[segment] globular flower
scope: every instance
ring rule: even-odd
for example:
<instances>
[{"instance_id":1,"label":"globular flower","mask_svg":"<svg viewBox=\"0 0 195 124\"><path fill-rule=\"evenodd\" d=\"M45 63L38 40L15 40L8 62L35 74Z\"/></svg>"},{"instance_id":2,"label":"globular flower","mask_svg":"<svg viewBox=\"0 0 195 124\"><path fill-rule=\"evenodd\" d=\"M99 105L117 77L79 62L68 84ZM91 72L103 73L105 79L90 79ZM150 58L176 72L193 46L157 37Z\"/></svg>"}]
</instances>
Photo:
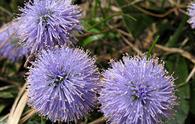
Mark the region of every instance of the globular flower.
<instances>
[{"instance_id":1,"label":"globular flower","mask_svg":"<svg viewBox=\"0 0 195 124\"><path fill-rule=\"evenodd\" d=\"M104 77L103 82L103 87L100 93L99 101L102 104L101 109L104 114L112 124L154 124L161 123L163 119L167 119L172 116L174 112L173 109L176 104L175 87L173 83L173 77L168 75L166 70L165 70L163 65L155 58L147 60L146 57L131 57L125 56L127 57L123 57L122 61L113 62L110 69L106 70L103 75Z\"/></svg>"},{"instance_id":2,"label":"globular flower","mask_svg":"<svg viewBox=\"0 0 195 124\"><path fill-rule=\"evenodd\" d=\"M74 5L71 4L71 0L34 0L34 2L31 1L27 3L23 9L21 9L21 14L18 18L18 19L22 24L18 30L20 38L22 41L23 46L31 49L31 53L39 51L42 49L45 49L49 47L60 46L71 46L75 44L76 39L74 35L77 31L78 32L82 31L82 28L80 24L81 12L78 6Z\"/></svg>"},{"instance_id":3,"label":"globular flower","mask_svg":"<svg viewBox=\"0 0 195 124\"><path fill-rule=\"evenodd\" d=\"M191 24L191 27L194 28L195 28L195 3L191 3L189 7L188 8L188 14L190 17L190 19L188 21L189 24Z\"/></svg>"},{"instance_id":4,"label":"globular flower","mask_svg":"<svg viewBox=\"0 0 195 124\"><path fill-rule=\"evenodd\" d=\"M28 95L29 99L28 101L29 105L33 107L37 112L54 122L59 121L63 121L68 122L73 121L75 122L90 112L95 105L97 99L96 97L98 86L99 74L95 65L93 64L95 63L94 59L90 58L87 53L82 50L78 49L64 48L56 48L52 50L44 50L38 55L38 59L32 63L32 66L29 72L29 75L27 79L28 85Z\"/></svg>"},{"instance_id":5,"label":"globular flower","mask_svg":"<svg viewBox=\"0 0 195 124\"><path fill-rule=\"evenodd\" d=\"M28 51L27 49L22 47L19 43L18 34L17 35L18 22L14 21L8 24L4 25L0 30L1 30L0 33L0 55L5 58L6 58L11 61L14 62L18 61L27 56L28 55Z\"/></svg>"}]
</instances>

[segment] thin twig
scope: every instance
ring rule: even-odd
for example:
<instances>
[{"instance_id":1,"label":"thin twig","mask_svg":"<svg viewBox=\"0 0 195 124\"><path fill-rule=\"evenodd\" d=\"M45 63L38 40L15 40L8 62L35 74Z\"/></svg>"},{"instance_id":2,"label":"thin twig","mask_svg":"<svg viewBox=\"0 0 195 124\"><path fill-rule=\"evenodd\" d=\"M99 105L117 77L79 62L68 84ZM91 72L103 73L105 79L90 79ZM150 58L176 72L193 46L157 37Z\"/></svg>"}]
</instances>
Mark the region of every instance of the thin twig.
<instances>
[{"instance_id":1,"label":"thin twig","mask_svg":"<svg viewBox=\"0 0 195 124\"><path fill-rule=\"evenodd\" d=\"M6 86L0 87L0 91L6 90L13 87L12 85L8 85L10 86Z\"/></svg>"},{"instance_id":2,"label":"thin twig","mask_svg":"<svg viewBox=\"0 0 195 124\"><path fill-rule=\"evenodd\" d=\"M135 44L134 46L131 42L129 42L127 38L126 40L126 38L122 36L122 38L126 44L128 44L132 49L134 51L139 55L143 55L143 54L136 46L135 48Z\"/></svg>"},{"instance_id":3,"label":"thin twig","mask_svg":"<svg viewBox=\"0 0 195 124\"><path fill-rule=\"evenodd\" d=\"M8 123L6 124L18 124L22 115L22 111L23 112L27 102L27 97L28 99L27 94L27 92L24 92L20 100L17 105L17 107L16 107L14 112L12 116L8 119Z\"/></svg>"},{"instance_id":4,"label":"thin twig","mask_svg":"<svg viewBox=\"0 0 195 124\"><path fill-rule=\"evenodd\" d=\"M156 48L160 49L168 53L169 54L177 53L181 55L183 57L189 60L193 63L195 64L195 56L194 56L190 53L182 49L178 48L171 48L156 44Z\"/></svg>"},{"instance_id":5,"label":"thin twig","mask_svg":"<svg viewBox=\"0 0 195 124\"><path fill-rule=\"evenodd\" d=\"M120 29L116 29L117 32L124 35L125 36L130 37L128 38L133 38L133 36L131 34Z\"/></svg>"},{"instance_id":6,"label":"thin twig","mask_svg":"<svg viewBox=\"0 0 195 124\"><path fill-rule=\"evenodd\" d=\"M134 5L132 6L134 7L140 11L147 15L153 16L154 17L163 18L176 11L177 10L179 9L177 8L173 8L162 14L159 14L153 13L142 8L138 6Z\"/></svg>"},{"instance_id":7,"label":"thin twig","mask_svg":"<svg viewBox=\"0 0 195 124\"><path fill-rule=\"evenodd\" d=\"M135 45L130 42L129 41L128 39L123 36L128 36L127 37L132 39L133 38L132 35L122 30L118 29L116 29L117 32L122 35L122 36L121 36L124 42L131 47L133 51L134 51L139 55L143 55L143 52L142 54L141 50L138 49Z\"/></svg>"},{"instance_id":8,"label":"thin twig","mask_svg":"<svg viewBox=\"0 0 195 124\"><path fill-rule=\"evenodd\" d=\"M9 112L8 124L10 124L11 121L17 106L20 99L24 93L26 89L26 84L23 85L25 86L23 86L15 100L13 105L12 106L10 113Z\"/></svg>"},{"instance_id":9,"label":"thin twig","mask_svg":"<svg viewBox=\"0 0 195 124\"><path fill-rule=\"evenodd\" d=\"M1 122L5 121L8 117L10 115L8 114L7 114L1 118L0 121Z\"/></svg>"},{"instance_id":10,"label":"thin twig","mask_svg":"<svg viewBox=\"0 0 195 124\"><path fill-rule=\"evenodd\" d=\"M11 12L10 12L6 9L1 6L0 5L0 9L1 11L7 13L11 18L13 16Z\"/></svg>"},{"instance_id":11,"label":"thin twig","mask_svg":"<svg viewBox=\"0 0 195 124\"><path fill-rule=\"evenodd\" d=\"M192 70L188 76L185 82L178 85L177 88L180 88L186 85L186 83L187 85L189 81L195 73L195 64Z\"/></svg>"},{"instance_id":12,"label":"thin twig","mask_svg":"<svg viewBox=\"0 0 195 124\"><path fill-rule=\"evenodd\" d=\"M23 124L24 123L36 113L36 111L34 109L30 109L21 119L19 123L19 124Z\"/></svg>"},{"instance_id":13,"label":"thin twig","mask_svg":"<svg viewBox=\"0 0 195 124\"><path fill-rule=\"evenodd\" d=\"M190 82L189 81L195 73L195 64L192 70L188 76L186 80L186 82Z\"/></svg>"},{"instance_id":14,"label":"thin twig","mask_svg":"<svg viewBox=\"0 0 195 124\"><path fill-rule=\"evenodd\" d=\"M0 77L0 81L2 81L12 85L14 85L20 88L20 86L17 82L6 79L4 77Z\"/></svg>"}]
</instances>

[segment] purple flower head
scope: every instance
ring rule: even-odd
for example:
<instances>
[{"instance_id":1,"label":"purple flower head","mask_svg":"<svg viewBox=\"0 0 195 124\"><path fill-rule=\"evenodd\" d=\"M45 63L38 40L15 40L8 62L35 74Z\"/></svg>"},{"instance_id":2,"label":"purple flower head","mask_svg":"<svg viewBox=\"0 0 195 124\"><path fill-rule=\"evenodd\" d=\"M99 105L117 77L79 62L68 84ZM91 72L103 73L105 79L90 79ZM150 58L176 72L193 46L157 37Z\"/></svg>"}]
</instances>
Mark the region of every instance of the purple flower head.
<instances>
[{"instance_id":1,"label":"purple flower head","mask_svg":"<svg viewBox=\"0 0 195 124\"><path fill-rule=\"evenodd\" d=\"M23 58L28 55L28 50L22 47L18 44L19 40L18 38L17 31L18 22L10 22L9 24L5 25L1 28L0 35L0 54L1 56L6 58L13 62L15 62Z\"/></svg>"},{"instance_id":2,"label":"purple flower head","mask_svg":"<svg viewBox=\"0 0 195 124\"><path fill-rule=\"evenodd\" d=\"M146 57L123 57L122 61L117 62L113 62L111 68L104 72L103 87L100 93L100 98L99 98L101 105L102 103L101 109L104 114L112 124L152 124L161 123L162 120L170 117L173 113L173 108L176 104L176 99L174 86L173 81L173 77L168 75L162 64L159 64L158 59L153 59L147 60Z\"/></svg>"},{"instance_id":3,"label":"purple flower head","mask_svg":"<svg viewBox=\"0 0 195 124\"><path fill-rule=\"evenodd\" d=\"M20 38L22 41L24 46L31 49L31 52L35 52L42 49L49 47L68 45L73 45L76 40L77 39L73 36L76 31L81 31L82 27L80 26L80 22L79 20L81 16L81 12L78 6L74 5L72 5L70 0L36 0L33 2L31 1L27 3L23 9L21 9L22 13L18 20L21 21L22 25L21 25L19 30Z\"/></svg>"},{"instance_id":4,"label":"purple flower head","mask_svg":"<svg viewBox=\"0 0 195 124\"><path fill-rule=\"evenodd\" d=\"M191 26L194 30L195 26L195 3L191 3L191 4L188 8L188 14L190 17L190 19L188 21L189 24L191 24Z\"/></svg>"},{"instance_id":5,"label":"purple flower head","mask_svg":"<svg viewBox=\"0 0 195 124\"><path fill-rule=\"evenodd\" d=\"M37 112L53 121L53 122L58 121L63 121L67 122L72 121L76 121L86 115L95 105L96 99L96 93L98 86L99 74L95 65L94 66L95 61L88 56L85 52L79 49L61 48L56 49L44 51L39 55L37 60L31 65L33 66L30 70L29 75L27 80L28 84L28 90L29 102L28 100L29 105L33 107Z\"/></svg>"}]
</instances>

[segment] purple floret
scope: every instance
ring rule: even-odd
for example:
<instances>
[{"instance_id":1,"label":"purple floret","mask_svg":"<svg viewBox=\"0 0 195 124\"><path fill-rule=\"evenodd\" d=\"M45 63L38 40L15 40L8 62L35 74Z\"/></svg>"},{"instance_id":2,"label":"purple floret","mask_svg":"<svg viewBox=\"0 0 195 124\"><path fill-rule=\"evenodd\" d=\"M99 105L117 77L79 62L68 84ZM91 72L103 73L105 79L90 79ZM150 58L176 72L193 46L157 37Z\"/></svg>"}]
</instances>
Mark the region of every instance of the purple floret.
<instances>
[{"instance_id":1,"label":"purple floret","mask_svg":"<svg viewBox=\"0 0 195 124\"><path fill-rule=\"evenodd\" d=\"M188 21L189 24L191 24L191 26L194 30L195 26L195 3L191 3L189 7L188 8L188 14L190 17Z\"/></svg>"},{"instance_id":2,"label":"purple floret","mask_svg":"<svg viewBox=\"0 0 195 124\"><path fill-rule=\"evenodd\" d=\"M173 109L176 104L175 88L173 80L174 80L172 76L169 76L164 68L164 65L159 63L158 59L151 59L147 60L146 57L123 57L122 61L113 62L110 69L106 70L103 75L104 77L103 82L103 87L100 93L100 98L99 98L101 105L102 103L101 109L104 114L112 124L154 124L161 123L165 119L169 119L173 113Z\"/></svg>"},{"instance_id":3,"label":"purple floret","mask_svg":"<svg viewBox=\"0 0 195 124\"><path fill-rule=\"evenodd\" d=\"M75 44L76 40L75 35L74 37L75 32L79 32L83 29L82 28L80 24L81 12L78 6L74 5L71 4L71 0L35 0L34 2L30 1L31 2L26 3L25 7L21 10L22 13L18 19L22 24L19 30L18 31L20 35L20 39L22 40L22 44L26 47L31 49L31 53L50 47L59 46L71 46Z\"/></svg>"},{"instance_id":4,"label":"purple floret","mask_svg":"<svg viewBox=\"0 0 195 124\"><path fill-rule=\"evenodd\" d=\"M3 26L0 30L0 55L5 58L6 58L11 61L14 62L18 61L27 56L28 54L29 53L27 49L22 47L23 46L19 45L19 41L17 33L18 25L19 25L18 22L11 22L8 24Z\"/></svg>"},{"instance_id":5,"label":"purple floret","mask_svg":"<svg viewBox=\"0 0 195 124\"><path fill-rule=\"evenodd\" d=\"M31 106L39 113L54 122L59 121L63 121L68 122L73 121L75 122L83 117L92 110L96 103L97 98L96 97L98 85L99 78L99 74L95 65L95 60L89 57L87 53L82 50L78 49L62 48L54 48L56 49L44 51L39 55L37 60L32 63L32 67L29 72L29 75L27 79L28 85L28 94L29 98L28 102L30 106Z\"/></svg>"}]
</instances>

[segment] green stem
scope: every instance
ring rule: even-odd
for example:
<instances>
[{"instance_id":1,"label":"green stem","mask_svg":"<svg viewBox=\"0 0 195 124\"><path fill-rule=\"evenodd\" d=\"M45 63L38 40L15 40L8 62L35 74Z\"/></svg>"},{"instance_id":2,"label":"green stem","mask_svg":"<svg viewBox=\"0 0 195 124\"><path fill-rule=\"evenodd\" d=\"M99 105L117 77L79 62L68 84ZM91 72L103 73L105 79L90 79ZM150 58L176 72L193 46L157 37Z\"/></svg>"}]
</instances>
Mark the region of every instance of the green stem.
<instances>
[{"instance_id":1,"label":"green stem","mask_svg":"<svg viewBox=\"0 0 195 124\"><path fill-rule=\"evenodd\" d=\"M107 17L101 21L93 25L86 30L88 31L103 23L105 23L107 21L112 19L113 17L123 15L123 16L127 16L131 18L132 20L136 21L136 19L131 16L127 14L121 13L117 13L112 15L108 17Z\"/></svg>"},{"instance_id":2,"label":"green stem","mask_svg":"<svg viewBox=\"0 0 195 124\"><path fill-rule=\"evenodd\" d=\"M150 57L151 53L154 48L160 37L159 35L158 35L153 42L151 47L149 49L147 55L147 59Z\"/></svg>"}]
</instances>

